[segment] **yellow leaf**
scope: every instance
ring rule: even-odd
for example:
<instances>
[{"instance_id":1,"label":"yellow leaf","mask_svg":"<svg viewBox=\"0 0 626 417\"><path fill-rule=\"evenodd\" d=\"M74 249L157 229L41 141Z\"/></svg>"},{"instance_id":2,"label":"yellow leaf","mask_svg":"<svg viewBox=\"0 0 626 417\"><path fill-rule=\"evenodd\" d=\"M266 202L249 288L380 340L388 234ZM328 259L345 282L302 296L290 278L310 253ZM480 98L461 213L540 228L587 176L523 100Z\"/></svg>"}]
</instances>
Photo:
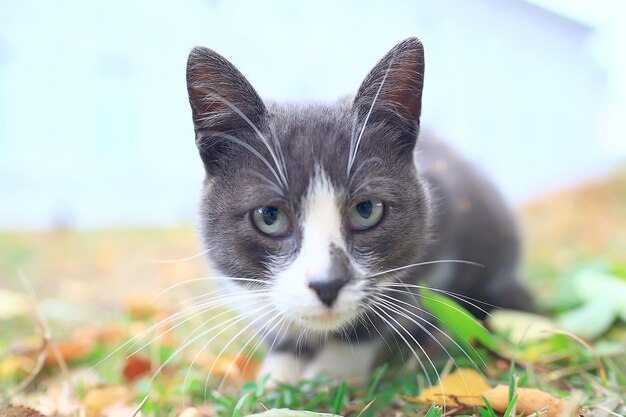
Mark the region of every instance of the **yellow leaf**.
<instances>
[{"instance_id":1,"label":"yellow leaf","mask_svg":"<svg viewBox=\"0 0 626 417\"><path fill-rule=\"evenodd\" d=\"M19 293L0 288L0 320L8 320L20 316L26 315L31 307L29 300L27 297Z\"/></svg>"},{"instance_id":2,"label":"yellow leaf","mask_svg":"<svg viewBox=\"0 0 626 417\"><path fill-rule=\"evenodd\" d=\"M496 310L487 319L487 324L489 328L499 333L508 333L508 340L515 344L522 343L533 342L548 338L553 334L550 331L558 328L557 324L552 320L546 317L531 313L511 310Z\"/></svg>"},{"instance_id":3,"label":"yellow leaf","mask_svg":"<svg viewBox=\"0 0 626 417\"><path fill-rule=\"evenodd\" d=\"M515 393L519 396L516 405L516 414L530 415L537 412L542 411L541 417L558 417L565 414L563 412L570 409L569 403L540 390L532 388L517 388ZM509 387L505 385L499 385L483 394L495 411L502 413L505 412L509 404Z\"/></svg>"},{"instance_id":4,"label":"yellow leaf","mask_svg":"<svg viewBox=\"0 0 626 417\"><path fill-rule=\"evenodd\" d=\"M480 395L491 388L485 379L480 373L475 370L467 368L462 368L454 372L441 378L438 384L430 388L424 389L418 397L404 397L406 400L421 404L439 404L449 406L457 406L459 401L465 405L484 405Z\"/></svg>"},{"instance_id":5,"label":"yellow leaf","mask_svg":"<svg viewBox=\"0 0 626 417\"><path fill-rule=\"evenodd\" d=\"M100 417L102 410L116 403L127 404L131 398L131 394L128 388L121 386L102 386L93 389L88 392L83 401L86 413L86 417Z\"/></svg>"}]
</instances>

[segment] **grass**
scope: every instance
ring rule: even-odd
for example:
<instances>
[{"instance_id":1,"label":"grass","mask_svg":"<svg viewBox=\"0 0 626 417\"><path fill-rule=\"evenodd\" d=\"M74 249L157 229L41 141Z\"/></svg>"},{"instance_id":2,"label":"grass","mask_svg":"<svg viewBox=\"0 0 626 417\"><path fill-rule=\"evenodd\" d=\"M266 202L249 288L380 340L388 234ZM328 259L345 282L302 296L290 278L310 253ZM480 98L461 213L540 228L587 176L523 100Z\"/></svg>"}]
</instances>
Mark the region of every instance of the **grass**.
<instances>
[{"instance_id":1,"label":"grass","mask_svg":"<svg viewBox=\"0 0 626 417\"><path fill-rule=\"evenodd\" d=\"M49 322L52 334L69 365L69 376L59 371L59 365L52 360L53 349L42 371L27 388L19 390L10 400L37 406L43 411L56 408L60 415L76 415L77 410L95 410L86 399L100 395L96 382L106 387L120 387L131 398L124 403L132 409L149 395L142 408L143 415L175 416L191 403L204 415L237 417L277 407L333 413L349 416L477 415L494 417L499 415L487 402L481 407L443 409L405 400L419 395L428 380L411 356L384 358L365 386L353 387L331 381L322 375L313 380L266 389L265 381L249 381L262 355L254 351L248 363L239 356L216 359L217 347L202 352L195 363L191 362L201 345L186 350L177 356L153 382L150 378L156 364L164 362L201 321L193 319L164 336L129 360L122 350L108 357L125 340L172 311L181 299L192 297L207 289L202 282L173 289L153 304L149 300L162 289L184 280L209 274L201 258L182 262L152 262L186 257L201 251L191 225L168 229L133 229L90 231L0 232L0 288L24 292L16 271L22 270L37 292L37 307ZM626 169L609 178L551 195L519 209L527 242L525 270L528 283L546 314L555 317L580 308L586 303L574 290L578 276L600 272L626 282ZM618 317L599 337L581 341L568 334L554 334L541 340L519 346L505 342L507 332L482 332L466 322L459 333L480 340L472 345L487 365L483 370L490 385L500 383L510 386L508 416L520 405L516 389L532 386L560 398L572 398L584 408L585 415L623 415L626 411L626 325ZM40 325L30 305L27 313L0 320L0 392L10 393L31 373L40 352ZM449 357L434 352L433 360L438 372L453 371ZM448 346L455 362L472 368L471 362L453 346ZM209 368L214 367L213 378L206 381ZM72 379L70 391L59 390ZM438 380L434 372L429 370L432 381ZM241 343L233 347L233 353L242 347ZM224 332L224 340L234 333Z\"/></svg>"}]
</instances>

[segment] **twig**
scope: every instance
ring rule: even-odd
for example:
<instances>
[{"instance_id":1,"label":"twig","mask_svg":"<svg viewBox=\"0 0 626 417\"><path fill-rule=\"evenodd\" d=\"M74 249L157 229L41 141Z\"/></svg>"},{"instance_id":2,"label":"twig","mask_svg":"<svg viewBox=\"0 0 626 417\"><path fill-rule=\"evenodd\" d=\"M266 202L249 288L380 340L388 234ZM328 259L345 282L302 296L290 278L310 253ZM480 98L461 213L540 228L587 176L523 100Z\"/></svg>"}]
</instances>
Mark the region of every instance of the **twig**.
<instances>
[{"instance_id":1,"label":"twig","mask_svg":"<svg viewBox=\"0 0 626 417\"><path fill-rule=\"evenodd\" d=\"M25 275L22 270L18 270L18 274L25 290L31 301L39 329L40 329L42 340L42 345L40 349L36 366L30 374L9 394L8 398L25 389L39 374L43 367L48 354L48 346L52 350L65 380L66 386L71 386L68 368L52 336L49 324L41 311L39 307L37 298L33 287Z\"/></svg>"},{"instance_id":2,"label":"twig","mask_svg":"<svg viewBox=\"0 0 626 417\"><path fill-rule=\"evenodd\" d=\"M48 339L44 338L43 337L41 346L39 350L37 361L35 366L28 376L15 388L7 395L7 400L14 396L14 395L28 387L39 374L44 366L47 355Z\"/></svg>"}]
</instances>

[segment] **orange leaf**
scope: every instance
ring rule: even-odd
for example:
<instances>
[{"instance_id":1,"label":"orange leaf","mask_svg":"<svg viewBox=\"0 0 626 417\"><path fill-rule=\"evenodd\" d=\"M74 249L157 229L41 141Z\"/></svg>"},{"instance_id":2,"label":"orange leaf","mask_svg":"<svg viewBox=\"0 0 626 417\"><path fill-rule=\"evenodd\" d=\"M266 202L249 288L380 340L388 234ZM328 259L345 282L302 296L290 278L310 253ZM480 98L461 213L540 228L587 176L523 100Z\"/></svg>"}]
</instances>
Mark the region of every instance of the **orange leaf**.
<instances>
[{"instance_id":1,"label":"orange leaf","mask_svg":"<svg viewBox=\"0 0 626 417\"><path fill-rule=\"evenodd\" d=\"M135 381L145 375L148 374L152 367L149 359L139 356L135 355L126 359L126 360L123 372L124 380L128 383Z\"/></svg>"},{"instance_id":2,"label":"orange leaf","mask_svg":"<svg viewBox=\"0 0 626 417\"><path fill-rule=\"evenodd\" d=\"M237 354L235 355L223 355L218 358L213 357L208 359L207 368L211 370L213 376L220 378L227 378L232 381L239 383L254 379L258 370L260 365L256 361L249 359L249 356L242 354Z\"/></svg>"},{"instance_id":3,"label":"orange leaf","mask_svg":"<svg viewBox=\"0 0 626 417\"><path fill-rule=\"evenodd\" d=\"M542 410L541 417L556 417L564 415L563 411L567 410L571 407L567 401L560 399L540 390L531 388L517 388L515 393L519 396L516 405L516 414L521 413L525 415L529 415ZM501 413L505 412L509 404L509 387L505 385L499 385L494 388L483 393L485 397L491 405L493 409Z\"/></svg>"},{"instance_id":4,"label":"orange leaf","mask_svg":"<svg viewBox=\"0 0 626 417\"><path fill-rule=\"evenodd\" d=\"M92 352L95 346L95 342L93 339L81 338L76 338L72 340L56 342L56 349L64 361L71 361L85 356ZM46 365L53 365L57 364L57 357L54 347L48 344L47 348Z\"/></svg>"}]
</instances>

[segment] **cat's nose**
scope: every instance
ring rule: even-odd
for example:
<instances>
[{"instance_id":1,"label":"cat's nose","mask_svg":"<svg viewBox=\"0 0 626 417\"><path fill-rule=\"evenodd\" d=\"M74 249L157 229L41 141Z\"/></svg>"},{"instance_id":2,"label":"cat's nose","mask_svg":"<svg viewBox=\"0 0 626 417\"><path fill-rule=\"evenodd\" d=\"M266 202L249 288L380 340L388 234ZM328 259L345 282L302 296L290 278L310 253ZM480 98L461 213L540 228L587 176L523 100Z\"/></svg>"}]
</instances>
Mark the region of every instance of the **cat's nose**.
<instances>
[{"instance_id":1,"label":"cat's nose","mask_svg":"<svg viewBox=\"0 0 626 417\"><path fill-rule=\"evenodd\" d=\"M311 289L317 293L318 297L326 306L331 307L337 298L339 291L348 281L344 279L333 279L331 280L318 280L310 281L308 285L310 289Z\"/></svg>"}]
</instances>

